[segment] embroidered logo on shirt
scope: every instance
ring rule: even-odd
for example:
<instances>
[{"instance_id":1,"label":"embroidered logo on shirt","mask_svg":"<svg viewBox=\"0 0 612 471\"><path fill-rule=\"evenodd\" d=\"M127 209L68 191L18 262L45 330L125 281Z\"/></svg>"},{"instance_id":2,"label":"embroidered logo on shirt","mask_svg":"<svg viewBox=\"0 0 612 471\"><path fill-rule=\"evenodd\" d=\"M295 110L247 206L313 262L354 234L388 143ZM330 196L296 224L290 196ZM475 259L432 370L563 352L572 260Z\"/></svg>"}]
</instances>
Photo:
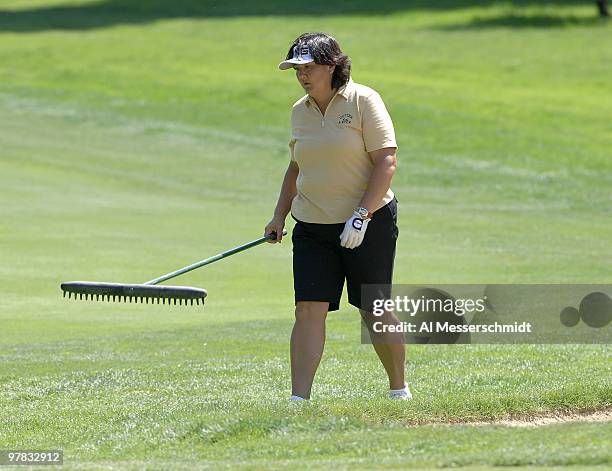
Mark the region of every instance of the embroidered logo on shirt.
<instances>
[{"instance_id":1,"label":"embroidered logo on shirt","mask_svg":"<svg viewBox=\"0 0 612 471\"><path fill-rule=\"evenodd\" d=\"M353 119L353 117L351 114L347 113L340 115L339 117L338 124L351 124Z\"/></svg>"}]
</instances>

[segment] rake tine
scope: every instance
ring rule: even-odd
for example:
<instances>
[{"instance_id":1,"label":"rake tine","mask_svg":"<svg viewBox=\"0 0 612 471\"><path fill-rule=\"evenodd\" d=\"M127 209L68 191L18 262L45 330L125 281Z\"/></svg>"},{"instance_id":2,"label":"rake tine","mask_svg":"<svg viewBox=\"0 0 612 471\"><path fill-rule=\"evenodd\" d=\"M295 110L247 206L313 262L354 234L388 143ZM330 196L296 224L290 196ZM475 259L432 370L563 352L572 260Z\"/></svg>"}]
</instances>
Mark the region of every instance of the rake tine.
<instances>
[{"instance_id":1,"label":"rake tine","mask_svg":"<svg viewBox=\"0 0 612 471\"><path fill-rule=\"evenodd\" d=\"M119 302L138 304L163 304L184 306L200 304L200 299L204 305L204 298L207 294L205 290L196 288L181 286L162 286L156 287L140 284L99 283L95 282L78 281L62 283L61 287L63 297L76 300Z\"/></svg>"}]
</instances>

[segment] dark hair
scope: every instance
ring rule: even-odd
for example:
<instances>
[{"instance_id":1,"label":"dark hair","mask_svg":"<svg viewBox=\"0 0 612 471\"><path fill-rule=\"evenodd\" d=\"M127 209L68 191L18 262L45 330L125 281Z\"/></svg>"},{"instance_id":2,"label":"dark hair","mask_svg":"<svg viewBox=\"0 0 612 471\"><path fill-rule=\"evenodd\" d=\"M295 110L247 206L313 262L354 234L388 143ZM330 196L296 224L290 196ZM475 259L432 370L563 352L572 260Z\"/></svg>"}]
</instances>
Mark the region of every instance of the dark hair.
<instances>
[{"instance_id":1,"label":"dark hair","mask_svg":"<svg viewBox=\"0 0 612 471\"><path fill-rule=\"evenodd\" d=\"M302 46L308 46L316 64L331 65L335 65L331 83L332 89L337 89L344 85L349 81L351 68L351 61L349 57L343 53L337 41L331 36L325 33L320 32L316 33L304 33L294 40L288 52L286 60L293 58L293 50L298 44Z\"/></svg>"}]
</instances>

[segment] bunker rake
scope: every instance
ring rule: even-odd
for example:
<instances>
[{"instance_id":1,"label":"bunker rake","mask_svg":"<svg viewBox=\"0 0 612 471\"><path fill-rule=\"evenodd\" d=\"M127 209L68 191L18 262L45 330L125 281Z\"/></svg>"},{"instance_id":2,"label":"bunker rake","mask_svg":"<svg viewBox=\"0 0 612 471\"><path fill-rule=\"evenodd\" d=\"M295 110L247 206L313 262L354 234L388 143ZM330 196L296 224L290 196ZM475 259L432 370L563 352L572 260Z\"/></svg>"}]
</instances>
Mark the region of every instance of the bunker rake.
<instances>
[{"instance_id":1,"label":"bunker rake","mask_svg":"<svg viewBox=\"0 0 612 471\"><path fill-rule=\"evenodd\" d=\"M185 305L203 304L208 292L204 289L185 286L173 286L157 285L162 282L253 247L267 241L276 239L276 233L272 233L237 247L161 276L141 284L131 284L79 281L65 282L61 284L63 296L80 300L87 300L138 303ZM288 234L284 230L283 235Z\"/></svg>"}]
</instances>

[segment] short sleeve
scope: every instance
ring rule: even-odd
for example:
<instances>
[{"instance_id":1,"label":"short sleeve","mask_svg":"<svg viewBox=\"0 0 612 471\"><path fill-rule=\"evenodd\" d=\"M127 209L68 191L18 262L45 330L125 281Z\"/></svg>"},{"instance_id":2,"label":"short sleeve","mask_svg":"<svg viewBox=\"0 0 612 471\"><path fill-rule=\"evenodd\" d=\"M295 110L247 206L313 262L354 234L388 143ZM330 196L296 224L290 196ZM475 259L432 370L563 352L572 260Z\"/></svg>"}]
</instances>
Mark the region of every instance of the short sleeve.
<instances>
[{"instance_id":1,"label":"short sleeve","mask_svg":"<svg viewBox=\"0 0 612 471\"><path fill-rule=\"evenodd\" d=\"M289 142L289 146L291 154L291 161L295 161L294 151L296 140L297 139L291 139Z\"/></svg>"},{"instance_id":2,"label":"short sleeve","mask_svg":"<svg viewBox=\"0 0 612 471\"><path fill-rule=\"evenodd\" d=\"M365 98L364 106L362 112L362 120L363 138L366 150L368 152L388 147L397 147L393 124L390 116L379 94L375 92Z\"/></svg>"}]
</instances>

